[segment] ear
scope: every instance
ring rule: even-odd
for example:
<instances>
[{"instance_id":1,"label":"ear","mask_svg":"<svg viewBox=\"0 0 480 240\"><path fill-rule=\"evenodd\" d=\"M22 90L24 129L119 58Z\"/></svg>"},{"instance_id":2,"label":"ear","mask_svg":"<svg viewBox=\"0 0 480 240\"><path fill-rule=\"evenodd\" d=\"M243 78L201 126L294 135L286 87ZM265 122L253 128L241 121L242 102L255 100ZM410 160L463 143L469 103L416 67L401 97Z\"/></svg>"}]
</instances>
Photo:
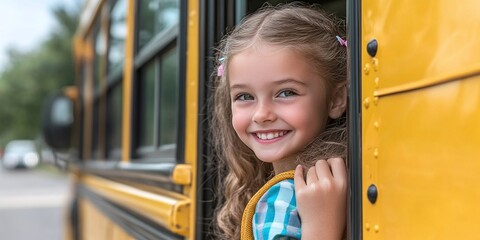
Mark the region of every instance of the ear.
<instances>
[{"instance_id":1,"label":"ear","mask_svg":"<svg viewBox=\"0 0 480 240\"><path fill-rule=\"evenodd\" d=\"M346 84L339 84L341 85L337 85L332 88L332 93L330 101L329 112L329 117L333 119L334 119L338 118L342 116L346 109L347 101L347 91Z\"/></svg>"}]
</instances>

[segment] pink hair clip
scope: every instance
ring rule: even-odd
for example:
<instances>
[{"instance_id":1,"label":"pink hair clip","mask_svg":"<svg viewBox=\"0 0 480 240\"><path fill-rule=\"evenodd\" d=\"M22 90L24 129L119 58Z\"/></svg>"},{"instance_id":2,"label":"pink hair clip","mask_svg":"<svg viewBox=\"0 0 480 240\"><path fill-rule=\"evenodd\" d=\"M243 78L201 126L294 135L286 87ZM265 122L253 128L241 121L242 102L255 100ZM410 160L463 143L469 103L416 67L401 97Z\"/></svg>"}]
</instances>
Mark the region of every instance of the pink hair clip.
<instances>
[{"instance_id":1,"label":"pink hair clip","mask_svg":"<svg viewBox=\"0 0 480 240\"><path fill-rule=\"evenodd\" d=\"M347 40L343 40L341 37L337 36L336 37L337 39L340 44L341 45L347 47Z\"/></svg>"},{"instance_id":2,"label":"pink hair clip","mask_svg":"<svg viewBox=\"0 0 480 240\"><path fill-rule=\"evenodd\" d=\"M222 63L218 66L217 71L217 76L221 77L222 76L224 75L224 59L223 57L219 59L219 63L220 62Z\"/></svg>"},{"instance_id":3,"label":"pink hair clip","mask_svg":"<svg viewBox=\"0 0 480 240\"><path fill-rule=\"evenodd\" d=\"M218 65L217 72L217 76L221 77L222 76L224 75L224 64L222 63L219 67Z\"/></svg>"}]
</instances>

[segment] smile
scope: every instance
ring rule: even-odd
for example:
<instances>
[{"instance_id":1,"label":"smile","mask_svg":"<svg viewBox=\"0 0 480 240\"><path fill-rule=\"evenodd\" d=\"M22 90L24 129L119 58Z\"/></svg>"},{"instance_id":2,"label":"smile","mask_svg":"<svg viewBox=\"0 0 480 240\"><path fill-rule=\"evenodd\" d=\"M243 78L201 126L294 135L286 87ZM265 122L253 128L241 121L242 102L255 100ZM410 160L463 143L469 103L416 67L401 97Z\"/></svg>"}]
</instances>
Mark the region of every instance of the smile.
<instances>
[{"instance_id":1,"label":"smile","mask_svg":"<svg viewBox=\"0 0 480 240\"><path fill-rule=\"evenodd\" d=\"M284 135L288 133L288 131L278 131L274 132L270 132L254 133L259 139L264 140L269 140L284 136Z\"/></svg>"}]
</instances>

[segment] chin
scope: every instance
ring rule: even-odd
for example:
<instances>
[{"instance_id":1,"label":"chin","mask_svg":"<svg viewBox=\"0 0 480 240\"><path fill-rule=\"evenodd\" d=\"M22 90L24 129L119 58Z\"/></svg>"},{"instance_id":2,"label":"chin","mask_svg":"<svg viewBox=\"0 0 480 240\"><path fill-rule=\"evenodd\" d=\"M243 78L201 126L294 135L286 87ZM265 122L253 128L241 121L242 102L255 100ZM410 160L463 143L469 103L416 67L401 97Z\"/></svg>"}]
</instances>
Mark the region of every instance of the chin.
<instances>
[{"instance_id":1,"label":"chin","mask_svg":"<svg viewBox=\"0 0 480 240\"><path fill-rule=\"evenodd\" d=\"M296 162L295 160L297 155L283 156L285 155L279 156L278 154L274 154L274 156L270 155L256 155L258 159L262 161L262 162L271 163L273 164L276 163L284 162L289 161Z\"/></svg>"},{"instance_id":2,"label":"chin","mask_svg":"<svg viewBox=\"0 0 480 240\"><path fill-rule=\"evenodd\" d=\"M280 160L281 158L278 157L278 155L271 156L273 155L269 154L259 154L261 155L256 154L255 155L259 160L263 162L272 163Z\"/></svg>"}]
</instances>

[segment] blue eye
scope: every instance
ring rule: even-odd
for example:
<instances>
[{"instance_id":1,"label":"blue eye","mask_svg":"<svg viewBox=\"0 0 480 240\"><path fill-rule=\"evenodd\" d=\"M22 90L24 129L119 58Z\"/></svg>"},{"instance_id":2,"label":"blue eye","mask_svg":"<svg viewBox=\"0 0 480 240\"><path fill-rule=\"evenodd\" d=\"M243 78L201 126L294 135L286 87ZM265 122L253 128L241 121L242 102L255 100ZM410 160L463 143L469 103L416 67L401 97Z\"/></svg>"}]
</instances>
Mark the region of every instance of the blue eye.
<instances>
[{"instance_id":1,"label":"blue eye","mask_svg":"<svg viewBox=\"0 0 480 240\"><path fill-rule=\"evenodd\" d=\"M297 95L297 93L291 90L282 90L282 92L281 90L277 96L280 97L288 97Z\"/></svg>"},{"instance_id":2,"label":"blue eye","mask_svg":"<svg viewBox=\"0 0 480 240\"><path fill-rule=\"evenodd\" d=\"M245 93L241 94L238 94L235 98L234 100L245 101L250 100L254 100L253 96L249 94Z\"/></svg>"}]
</instances>

